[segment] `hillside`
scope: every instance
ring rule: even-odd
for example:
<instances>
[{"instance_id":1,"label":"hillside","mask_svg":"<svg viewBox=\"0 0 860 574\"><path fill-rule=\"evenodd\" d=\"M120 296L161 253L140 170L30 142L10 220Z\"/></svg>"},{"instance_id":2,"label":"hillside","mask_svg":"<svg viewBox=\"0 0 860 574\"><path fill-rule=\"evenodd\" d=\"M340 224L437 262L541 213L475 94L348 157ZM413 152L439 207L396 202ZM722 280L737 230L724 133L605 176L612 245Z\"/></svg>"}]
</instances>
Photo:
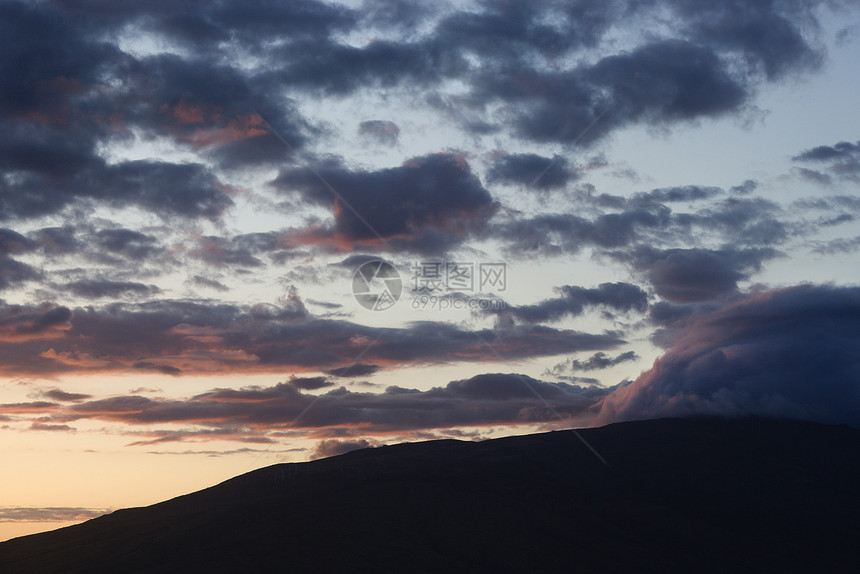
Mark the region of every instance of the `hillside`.
<instances>
[{"instance_id":1,"label":"hillside","mask_svg":"<svg viewBox=\"0 0 860 574\"><path fill-rule=\"evenodd\" d=\"M779 420L699 418L628 422L579 432L610 464L603 465L570 430L479 442L435 441L362 450L314 462L271 466L232 479L213 487L148 507L123 510L71 527L0 543L0 574L96 573L393 572L810 572L854 572L860 556L856 543L860 538L860 429Z\"/></svg>"}]
</instances>

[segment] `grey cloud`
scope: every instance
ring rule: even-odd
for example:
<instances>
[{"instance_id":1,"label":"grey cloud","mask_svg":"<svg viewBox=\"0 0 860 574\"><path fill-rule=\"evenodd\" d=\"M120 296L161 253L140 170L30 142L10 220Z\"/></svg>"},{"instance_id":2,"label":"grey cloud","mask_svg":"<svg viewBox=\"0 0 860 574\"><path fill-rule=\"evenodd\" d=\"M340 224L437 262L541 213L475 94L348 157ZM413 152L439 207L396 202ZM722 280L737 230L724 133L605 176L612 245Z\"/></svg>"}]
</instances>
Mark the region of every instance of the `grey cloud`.
<instances>
[{"instance_id":1,"label":"grey cloud","mask_svg":"<svg viewBox=\"0 0 860 574\"><path fill-rule=\"evenodd\" d=\"M218 281L204 276L196 275L190 279L192 283L197 286L214 289L220 292L225 292L229 291L229 287Z\"/></svg>"},{"instance_id":2,"label":"grey cloud","mask_svg":"<svg viewBox=\"0 0 860 574\"><path fill-rule=\"evenodd\" d=\"M397 145L400 133L400 129L396 123L390 121L378 120L369 120L361 122L359 126L358 133L366 138L374 141L379 144L390 146Z\"/></svg>"},{"instance_id":3,"label":"grey cloud","mask_svg":"<svg viewBox=\"0 0 860 574\"><path fill-rule=\"evenodd\" d=\"M389 240L400 248L424 251L440 251L447 244L461 240L474 228L480 227L495 211L496 205L489 193L473 173L465 159L453 154L442 153L409 159L401 167L370 171L353 171L336 164L316 167L322 180L309 170L283 171L272 183L282 193L301 193L307 202L329 207L335 217L333 234L348 241L368 241ZM334 195L329 185L339 194ZM342 205L341 197L348 205Z\"/></svg>"},{"instance_id":4,"label":"grey cloud","mask_svg":"<svg viewBox=\"0 0 860 574\"><path fill-rule=\"evenodd\" d=\"M329 457L347 453L355 450L374 447L376 445L365 439L348 440L330 439L319 441L309 457L311 460Z\"/></svg>"},{"instance_id":5,"label":"grey cloud","mask_svg":"<svg viewBox=\"0 0 860 574\"><path fill-rule=\"evenodd\" d=\"M193 423L207 427L202 432L236 440L271 440L252 431L242 432L241 428L262 425L274 430L279 428L312 429L360 425L369 432L442 428L496 424L525 424L557 421L559 417L582 416L608 393L608 389L582 387L565 383L549 383L518 374L483 374L424 391L392 387L381 393L352 392L343 387L318 395L305 394L290 384L282 384L265 388L255 387L238 390L219 389L184 400L151 399L129 396L90 401L66 407L63 415L72 419L110 420L134 425L171 422L179 424ZM184 439L181 433L158 433L157 441ZM195 431L188 431L192 439Z\"/></svg>"},{"instance_id":6,"label":"grey cloud","mask_svg":"<svg viewBox=\"0 0 860 574\"><path fill-rule=\"evenodd\" d=\"M569 182L577 180L579 176L565 158L558 156L551 158L544 157L534 154L510 154L502 157L493 163L488 173L488 182L514 183L543 190L563 187Z\"/></svg>"},{"instance_id":7,"label":"grey cloud","mask_svg":"<svg viewBox=\"0 0 860 574\"><path fill-rule=\"evenodd\" d=\"M52 389L42 393L42 396L56 401L71 402L79 402L93 397L92 395L80 393L72 393L60 390L61 389Z\"/></svg>"},{"instance_id":8,"label":"grey cloud","mask_svg":"<svg viewBox=\"0 0 860 574\"><path fill-rule=\"evenodd\" d=\"M331 386L335 384L324 377L296 377L294 376L289 379L289 384L300 390L313 390Z\"/></svg>"},{"instance_id":9,"label":"grey cloud","mask_svg":"<svg viewBox=\"0 0 860 574\"><path fill-rule=\"evenodd\" d=\"M504 310L495 312L514 317L524 322L533 323L560 320L568 316L577 316L583 313L587 307L601 307L623 312L635 311L644 313L648 304L647 295L640 287L627 283L604 283L595 288L587 288L576 286L563 286L556 289L560 297L545 300L533 305L507 306Z\"/></svg>"},{"instance_id":10,"label":"grey cloud","mask_svg":"<svg viewBox=\"0 0 860 574\"><path fill-rule=\"evenodd\" d=\"M742 184L730 187L730 192L736 194L743 195L751 193L758 188L758 183L754 180L747 179Z\"/></svg>"},{"instance_id":11,"label":"grey cloud","mask_svg":"<svg viewBox=\"0 0 860 574\"><path fill-rule=\"evenodd\" d=\"M416 322L400 328L370 327L338 319L324 319L311 316L298 297L291 295L276 305L259 305L248 307L177 300L158 300L133 304L114 303L100 307L70 309L48 305L33 307L6 306L0 314L0 363L4 372L21 374L142 370L169 374L192 373L277 372L291 368L302 371L338 369L352 365L347 358L362 355L369 365L428 364L452 360L480 362L497 359L497 352L510 359L614 348L623 342L613 334L592 334L532 325L473 330L438 322Z\"/></svg>"},{"instance_id":12,"label":"grey cloud","mask_svg":"<svg viewBox=\"0 0 860 574\"><path fill-rule=\"evenodd\" d=\"M42 276L41 272L37 269L31 266L6 256L0 255L0 290L17 286L28 281L37 279Z\"/></svg>"},{"instance_id":13,"label":"grey cloud","mask_svg":"<svg viewBox=\"0 0 860 574\"><path fill-rule=\"evenodd\" d=\"M43 431L66 432L74 432L77 430L69 425L61 424L51 424L39 422L34 422L30 424L29 430Z\"/></svg>"},{"instance_id":14,"label":"grey cloud","mask_svg":"<svg viewBox=\"0 0 860 574\"><path fill-rule=\"evenodd\" d=\"M812 148L793 157L793 161L816 161L823 162L841 159L852 159L856 154L860 154L860 141L855 144L843 141L838 143L833 146L819 146Z\"/></svg>"},{"instance_id":15,"label":"grey cloud","mask_svg":"<svg viewBox=\"0 0 860 574\"><path fill-rule=\"evenodd\" d=\"M824 166L825 173L820 170L799 167L792 169L801 176L814 182L826 185L831 183L833 178L845 179L856 182L860 181L860 141L853 143L843 141L831 146L818 146L800 153L792 158L795 162L803 162L821 164L830 164Z\"/></svg>"},{"instance_id":16,"label":"grey cloud","mask_svg":"<svg viewBox=\"0 0 860 574\"><path fill-rule=\"evenodd\" d=\"M798 167L796 167L791 170L802 178L817 184L828 186L832 184L832 177L829 175L813 169Z\"/></svg>"},{"instance_id":17,"label":"grey cloud","mask_svg":"<svg viewBox=\"0 0 860 574\"><path fill-rule=\"evenodd\" d=\"M61 288L79 296L92 299L109 297L112 298L121 298L124 296L148 296L160 293L160 289L153 285L146 285L138 282L124 281L118 281L106 279L84 279L65 284Z\"/></svg>"},{"instance_id":18,"label":"grey cloud","mask_svg":"<svg viewBox=\"0 0 860 574\"><path fill-rule=\"evenodd\" d=\"M505 242L511 256L531 256L535 254L543 254L576 253L585 247L615 248L629 245L640 239L645 231L667 227L671 221L671 209L661 205L650 206L616 213L602 214L591 220L570 213L554 214L546 214L496 223L489 228L488 234Z\"/></svg>"},{"instance_id":19,"label":"grey cloud","mask_svg":"<svg viewBox=\"0 0 860 574\"><path fill-rule=\"evenodd\" d=\"M138 261L146 259L159 251L157 239L153 236L137 231L125 228L116 228L112 229L103 229L95 232L94 238L99 248L105 252L128 259Z\"/></svg>"},{"instance_id":20,"label":"grey cloud","mask_svg":"<svg viewBox=\"0 0 860 574\"><path fill-rule=\"evenodd\" d=\"M328 370L326 374L337 377L365 377L375 373L382 368L377 365L373 365L361 363L355 363L355 364L340 368Z\"/></svg>"},{"instance_id":21,"label":"grey cloud","mask_svg":"<svg viewBox=\"0 0 860 574\"><path fill-rule=\"evenodd\" d=\"M621 420L656 417L701 415L744 416L753 415L810 420L831 424L860 425L860 392L856 349L860 343L860 291L853 287L802 285L784 289L751 293L733 298L721 305L692 310L684 319L670 349L633 383L620 386L604 399L600 409L600 420Z\"/></svg>"},{"instance_id":22,"label":"grey cloud","mask_svg":"<svg viewBox=\"0 0 860 574\"><path fill-rule=\"evenodd\" d=\"M644 272L658 295L671 302L684 303L703 301L726 295L735 291L739 281L747 279L753 272L760 270L763 262L776 256L778 252L768 249L754 249L742 250L730 249L714 250L698 248L657 250L643 247L630 254L616 253L619 259L629 259L635 268Z\"/></svg>"},{"instance_id":23,"label":"grey cloud","mask_svg":"<svg viewBox=\"0 0 860 574\"><path fill-rule=\"evenodd\" d=\"M759 248L770 247L782 243L791 235L791 231L784 222L779 219L782 209L778 204L762 198L733 196L718 202L714 205L699 210L691 214L679 214L674 216L674 222L681 227L697 227L705 230L716 231L724 235L727 243L738 247Z\"/></svg>"},{"instance_id":24,"label":"grey cloud","mask_svg":"<svg viewBox=\"0 0 860 574\"><path fill-rule=\"evenodd\" d=\"M722 189L715 187L708 187L689 185L678 187L660 188L634 195L634 202L653 202L660 203L689 202L698 201L712 198L723 193Z\"/></svg>"},{"instance_id":25,"label":"grey cloud","mask_svg":"<svg viewBox=\"0 0 860 574\"><path fill-rule=\"evenodd\" d=\"M700 38L717 46L739 54L752 70L762 69L766 77L773 79L794 71L816 69L823 62L823 50L813 45L803 37L802 29L816 22L811 5L801 1L773 2L748 2L744 1L712 2L705 0L690 0L678 3L681 13L692 19L691 32Z\"/></svg>"},{"instance_id":26,"label":"grey cloud","mask_svg":"<svg viewBox=\"0 0 860 574\"><path fill-rule=\"evenodd\" d=\"M563 375L568 372L600 370L609 368L622 363L637 360L639 357L633 350L620 354L615 357L610 357L606 353L602 352L595 353L585 361L571 358L554 366L548 373L556 376Z\"/></svg>"}]
</instances>

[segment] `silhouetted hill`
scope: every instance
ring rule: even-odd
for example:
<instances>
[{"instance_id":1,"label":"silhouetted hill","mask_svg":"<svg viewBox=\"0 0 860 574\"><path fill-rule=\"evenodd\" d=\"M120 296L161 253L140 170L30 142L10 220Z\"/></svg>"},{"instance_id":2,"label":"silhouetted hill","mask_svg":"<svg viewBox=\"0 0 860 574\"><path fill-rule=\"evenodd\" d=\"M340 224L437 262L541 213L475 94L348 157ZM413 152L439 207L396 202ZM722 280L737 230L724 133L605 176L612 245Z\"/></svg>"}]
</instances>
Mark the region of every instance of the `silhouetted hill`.
<instances>
[{"instance_id":1,"label":"silhouetted hill","mask_svg":"<svg viewBox=\"0 0 860 574\"><path fill-rule=\"evenodd\" d=\"M208 489L148 507L123 510L71 527L0 543L0 572L17 574L118 573L437 572L856 572L860 558L860 493L860 429L778 420L699 418L628 422L579 432L611 465L604 466L571 431L505 438L482 442L434 441L363 450L315 462L271 466L235 478Z\"/></svg>"}]
</instances>

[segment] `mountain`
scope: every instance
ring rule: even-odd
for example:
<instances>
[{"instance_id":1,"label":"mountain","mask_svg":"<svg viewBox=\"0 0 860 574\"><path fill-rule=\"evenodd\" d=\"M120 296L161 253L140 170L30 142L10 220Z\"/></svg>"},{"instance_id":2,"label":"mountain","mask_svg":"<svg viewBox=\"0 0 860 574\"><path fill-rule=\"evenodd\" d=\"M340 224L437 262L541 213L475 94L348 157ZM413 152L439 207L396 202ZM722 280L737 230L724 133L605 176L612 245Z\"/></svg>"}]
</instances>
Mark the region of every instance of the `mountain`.
<instances>
[{"instance_id":1,"label":"mountain","mask_svg":"<svg viewBox=\"0 0 860 574\"><path fill-rule=\"evenodd\" d=\"M120 510L75 526L0 543L0 571L4 574L128 573L433 572L855 572L860 559L860 429L785 420L694 418L627 422L578 432L608 463L604 464L571 430L474 442L443 440L367 449L313 462L270 466L232 479L210 488L148 507Z\"/></svg>"}]
</instances>

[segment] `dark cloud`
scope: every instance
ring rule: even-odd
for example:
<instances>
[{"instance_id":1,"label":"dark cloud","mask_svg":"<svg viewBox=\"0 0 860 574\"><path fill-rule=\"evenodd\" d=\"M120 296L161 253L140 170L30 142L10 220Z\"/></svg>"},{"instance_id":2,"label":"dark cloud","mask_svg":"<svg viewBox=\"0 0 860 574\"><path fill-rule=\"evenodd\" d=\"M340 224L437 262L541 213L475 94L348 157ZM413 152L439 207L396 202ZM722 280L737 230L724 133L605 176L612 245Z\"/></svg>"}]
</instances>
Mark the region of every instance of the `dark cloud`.
<instances>
[{"instance_id":1,"label":"dark cloud","mask_svg":"<svg viewBox=\"0 0 860 574\"><path fill-rule=\"evenodd\" d=\"M843 141L831 146L818 146L798 154L792 158L796 162L805 162L819 164L829 164L824 166L825 173L819 170L800 167L796 167L792 170L802 177L819 184L829 185L834 178L844 179L860 183L860 141L853 143Z\"/></svg>"},{"instance_id":2,"label":"dark cloud","mask_svg":"<svg viewBox=\"0 0 860 574\"><path fill-rule=\"evenodd\" d=\"M377 433L499 424L529 424L559 421L559 417L581 416L608 393L607 389L582 387L565 383L548 383L518 374L483 374L424 391L393 386L380 393L353 392L341 387L319 395L305 394L288 382L270 387L251 387L240 389L217 389L185 400L128 396L118 396L65 406L55 405L54 415L70 420L95 419L137 425L167 423L200 425L205 428L176 431L151 431L152 440L140 441L134 444L213 438L251 442L269 442L273 440L264 433L288 428L297 430L346 428L360 425L364 431Z\"/></svg>"},{"instance_id":3,"label":"dark cloud","mask_svg":"<svg viewBox=\"0 0 860 574\"><path fill-rule=\"evenodd\" d=\"M95 200L114 207L137 206L158 213L166 217L172 216L217 218L234 203L223 190L223 186L211 172L200 164L175 164L157 161L140 160L102 166L98 169L84 169L67 178L59 180L51 179L40 173L29 173L14 184L0 183L3 193L0 197L0 217L35 217L58 212L77 198Z\"/></svg>"},{"instance_id":4,"label":"dark cloud","mask_svg":"<svg viewBox=\"0 0 860 574\"><path fill-rule=\"evenodd\" d=\"M609 368L622 363L636 360L640 357L633 351L630 351L620 354L615 357L610 357L606 353L602 352L595 353L585 361L571 358L562 363L560 363L547 372L549 374L557 376L570 372L600 370Z\"/></svg>"},{"instance_id":5,"label":"dark cloud","mask_svg":"<svg viewBox=\"0 0 860 574\"><path fill-rule=\"evenodd\" d=\"M730 187L730 192L736 194L743 195L751 193L758 188L758 183L754 180L747 179L742 184Z\"/></svg>"},{"instance_id":6,"label":"dark cloud","mask_svg":"<svg viewBox=\"0 0 860 574\"><path fill-rule=\"evenodd\" d=\"M373 365L361 363L358 363L344 367L330 370L325 373L337 377L365 377L375 373L382 369L377 365Z\"/></svg>"},{"instance_id":7,"label":"dark cloud","mask_svg":"<svg viewBox=\"0 0 860 574\"><path fill-rule=\"evenodd\" d=\"M379 144L390 146L397 145L400 133L400 129L396 123L390 121L376 120L362 121L358 129L358 133L366 138L374 141Z\"/></svg>"},{"instance_id":8,"label":"dark cloud","mask_svg":"<svg viewBox=\"0 0 860 574\"><path fill-rule=\"evenodd\" d=\"M0 341L8 341L12 342L33 339L50 339L62 336L63 332L71 328L72 311L65 307L46 304L32 307L15 305L7 305L0 302Z\"/></svg>"},{"instance_id":9,"label":"dark cloud","mask_svg":"<svg viewBox=\"0 0 860 574\"><path fill-rule=\"evenodd\" d=\"M59 389L52 389L42 393L42 396L56 401L71 402L79 402L93 397L88 394L66 392Z\"/></svg>"},{"instance_id":10,"label":"dark cloud","mask_svg":"<svg viewBox=\"0 0 860 574\"><path fill-rule=\"evenodd\" d=\"M560 297L542 301L532 305L508 306L503 310L495 312L511 316L528 323L537 323L560 320L566 317L581 315L587 307L598 307L623 312L637 311L644 312L648 305L647 295L640 287L627 283L604 283L595 288L587 288L576 286L563 286L556 289Z\"/></svg>"},{"instance_id":11,"label":"dark cloud","mask_svg":"<svg viewBox=\"0 0 860 574\"><path fill-rule=\"evenodd\" d=\"M26 237L15 231L10 229L0 229L0 255L5 256L11 254L20 253L32 250L34 247L34 242Z\"/></svg>"},{"instance_id":12,"label":"dark cloud","mask_svg":"<svg viewBox=\"0 0 860 574\"><path fill-rule=\"evenodd\" d=\"M782 209L777 203L758 197L743 197L733 196L689 214L676 214L672 221L679 227L721 233L727 244L738 247L757 248L771 247L783 243L792 235L791 231L782 218Z\"/></svg>"},{"instance_id":13,"label":"dark cloud","mask_svg":"<svg viewBox=\"0 0 860 574\"><path fill-rule=\"evenodd\" d=\"M597 2L484 2L470 10L429 7L399 0L367 2L361 12L333 4L305 0L278 5L262 1L201 6L197 3L108 6L93 2L3 3L0 67L3 77L20 79L0 88L0 121L7 136L0 145L0 218L39 217L88 202L115 207L137 207L167 217L219 219L233 204L230 190L207 164L226 169L282 164L322 132L298 112L297 99L306 92L345 95L368 89L431 88L426 101L449 98L441 86L447 78L462 84L462 125L477 134L497 131L504 122L530 140L590 143L625 125L640 123L664 125L741 111L760 80L771 80L816 67L821 54L804 31L816 29L815 3L783 2ZM165 137L201 157L201 161L176 163L151 160L107 162L101 150L138 138ZM635 36L629 50L591 59L578 57L618 31L657 15L673 24L661 33ZM328 175L343 175L345 198L353 187L380 186L388 192L406 182L395 171L362 174L339 167ZM450 214L438 213L419 190L416 200L437 221L420 240L410 236L404 245L443 250ZM391 229L370 208L366 217L385 238L406 234L402 200L392 208ZM121 44L130 30L163 42L171 52L143 55ZM396 140L397 125L372 119L362 124L359 131L389 144ZM364 233L349 209L342 210L334 231L350 238ZM560 161L537 181L551 188L565 179ZM502 165L496 170L500 178L521 178L528 165ZM422 178L435 168L444 179L444 168L428 158L418 158ZM358 46L342 39L371 32L370 41ZM842 154L848 144L840 143L830 149ZM468 204L453 206L474 216ZM372 207L351 196L358 208ZM409 216L421 220L418 210L409 210ZM499 103L498 114L485 113Z\"/></svg>"},{"instance_id":14,"label":"dark cloud","mask_svg":"<svg viewBox=\"0 0 860 574\"><path fill-rule=\"evenodd\" d=\"M849 253L853 253L860 250L860 235L852 238L841 238L828 241L815 246L812 250L816 253L824 255L828 255Z\"/></svg>"},{"instance_id":15,"label":"dark cloud","mask_svg":"<svg viewBox=\"0 0 860 574\"><path fill-rule=\"evenodd\" d=\"M699 248L657 250L643 247L636 250L631 254L618 253L617 258L629 260L637 270L644 272L658 295L666 300L679 303L686 303L704 301L724 296L737 290L738 282L747 279L752 273L760 270L763 262L776 256L778 252L768 249L754 249L742 250L730 249L714 250Z\"/></svg>"},{"instance_id":16,"label":"dark cloud","mask_svg":"<svg viewBox=\"0 0 860 574\"><path fill-rule=\"evenodd\" d=\"M855 144L843 141L838 143L833 146L819 146L812 148L793 157L793 161L824 162L845 159L851 159L860 153L860 141Z\"/></svg>"},{"instance_id":17,"label":"dark cloud","mask_svg":"<svg viewBox=\"0 0 860 574\"><path fill-rule=\"evenodd\" d=\"M371 327L337 319L314 318L294 293L275 305L238 306L200 302L160 300L134 304L113 303L105 306L71 309L49 305L38 307L5 306L0 314L0 367L6 373L35 374L140 370L172 374L299 371L343 369L353 364L350 358L361 356L371 365L379 366L435 363L449 361L496 361L499 354L510 359L554 355L585 350L611 349L623 343L617 335L588 333L537 326L508 326L475 330L439 322L416 322L400 328ZM612 305L611 295L604 293L607 304Z\"/></svg>"},{"instance_id":18,"label":"dark cloud","mask_svg":"<svg viewBox=\"0 0 860 574\"><path fill-rule=\"evenodd\" d=\"M622 385L603 401L600 412L603 421L703 414L735 416L755 415L810 420L832 424L845 423L860 427L860 394L857 353L860 342L860 292L857 288L803 285L774 291L756 292L733 298L721 306L694 310L685 316L669 351L657 360L652 368L629 385Z\"/></svg>"},{"instance_id":19,"label":"dark cloud","mask_svg":"<svg viewBox=\"0 0 860 574\"><path fill-rule=\"evenodd\" d=\"M121 298L125 296L133 296L137 297L158 294L161 290L153 285L146 285L138 282L122 281L118 281L103 279L89 279L71 282L62 286L62 290L67 291L79 296L92 299L109 297L112 298Z\"/></svg>"},{"instance_id":20,"label":"dark cloud","mask_svg":"<svg viewBox=\"0 0 860 574\"><path fill-rule=\"evenodd\" d=\"M376 445L365 439L350 440L328 439L319 442L314 449L309 458L312 460L334 456L347 453L354 450L370 448Z\"/></svg>"},{"instance_id":21,"label":"dark cloud","mask_svg":"<svg viewBox=\"0 0 860 574\"><path fill-rule=\"evenodd\" d=\"M832 185L832 177L829 175L813 169L799 167L795 167L792 171L802 178L811 182L826 186Z\"/></svg>"},{"instance_id":22,"label":"dark cloud","mask_svg":"<svg viewBox=\"0 0 860 574\"><path fill-rule=\"evenodd\" d=\"M36 422L34 422L30 425L29 430L46 431L73 432L77 429L64 424L51 424Z\"/></svg>"},{"instance_id":23,"label":"dark cloud","mask_svg":"<svg viewBox=\"0 0 860 574\"><path fill-rule=\"evenodd\" d=\"M802 30L815 22L812 4L799 1L775 2L751 2L743 1L711 2L704 0L688 0L677 3L682 15L691 19L691 32L699 39L739 55L753 71L762 70L767 78L774 79L789 73L818 68L823 60L823 49L814 46L802 35Z\"/></svg>"},{"instance_id":24,"label":"dark cloud","mask_svg":"<svg viewBox=\"0 0 860 574\"><path fill-rule=\"evenodd\" d=\"M193 276L190 281L195 285L199 287L211 288L221 292L225 292L229 291L229 287L218 281L214 279L209 278L197 275Z\"/></svg>"},{"instance_id":25,"label":"dark cloud","mask_svg":"<svg viewBox=\"0 0 860 574\"><path fill-rule=\"evenodd\" d=\"M38 279L42 276L41 272L37 269L31 266L6 256L0 255L0 290L17 286L25 282Z\"/></svg>"},{"instance_id":26,"label":"dark cloud","mask_svg":"<svg viewBox=\"0 0 860 574\"><path fill-rule=\"evenodd\" d=\"M103 254L108 254L136 261L146 260L160 251L157 240L154 236L126 228L116 228L114 229L103 229L95 232L94 237L96 244Z\"/></svg>"},{"instance_id":27,"label":"dark cloud","mask_svg":"<svg viewBox=\"0 0 860 574\"><path fill-rule=\"evenodd\" d=\"M634 195L633 201L638 202L649 203L653 202L662 204L666 203L699 201L712 198L723 193L722 189L715 187L706 187L691 185L686 186L655 189L649 192L645 192Z\"/></svg>"},{"instance_id":28,"label":"dark cloud","mask_svg":"<svg viewBox=\"0 0 860 574\"><path fill-rule=\"evenodd\" d=\"M586 247L616 248L629 245L642 238L643 232L666 227L671 223L671 210L661 204L626 211L600 215L592 220L568 213L546 214L496 223L489 228L488 234L503 241L511 256L557 255L563 253L576 253Z\"/></svg>"},{"instance_id":29,"label":"dark cloud","mask_svg":"<svg viewBox=\"0 0 860 574\"><path fill-rule=\"evenodd\" d=\"M283 171L272 184L283 193L300 193L306 201L331 208L335 221L331 241L364 242L386 241L401 248L435 252L442 247L436 240L451 244L463 239L475 228L480 226L496 211L496 204L464 158L453 154L441 153L410 159L400 167L373 171L354 171L337 164L318 166L315 173L307 169Z\"/></svg>"},{"instance_id":30,"label":"dark cloud","mask_svg":"<svg viewBox=\"0 0 860 574\"><path fill-rule=\"evenodd\" d=\"M607 422L629 419L704 414L737 416L758 415L806 419L829 423L860 424L860 394L858 390L856 349L860 340L860 293L857 289L808 285L737 296L717 304L675 306L663 304L662 319L675 327L671 348L640 378L608 389L547 382L516 374L483 374L424 391L391 385L382 393L356 393L341 387L319 395L304 394L291 383L240 389L216 389L187 399L147 398L136 396L119 396L70 404L44 403L2 405L2 412L16 415L34 413L68 421L90 419L120 422L132 425L166 423L203 425L203 434L191 430L159 435L159 441L207 436L244 441L270 440L259 432L281 428L305 429L361 426L368 433L473 426L554 422L558 417ZM599 367L629 359L626 353L611 358L597 353L579 366Z\"/></svg>"},{"instance_id":31,"label":"dark cloud","mask_svg":"<svg viewBox=\"0 0 860 574\"><path fill-rule=\"evenodd\" d=\"M263 252L274 250L277 241L274 234L258 234L242 235L229 238L211 236L201 237L198 241L198 246L190 251L190 254L215 267L232 267L259 268L265 265L257 256Z\"/></svg>"},{"instance_id":32,"label":"dark cloud","mask_svg":"<svg viewBox=\"0 0 860 574\"><path fill-rule=\"evenodd\" d=\"M289 379L289 384L300 390L314 390L335 385L325 377L296 377L294 376Z\"/></svg>"},{"instance_id":33,"label":"dark cloud","mask_svg":"<svg viewBox=\"0 0 860 574\"><path fill-rule=\"evenodd\" d=\"M579 176L563 157L557 156L550 158L544 157L534 154L508 154L495 161L488 172L488 182L513 183L542 190L560 188L564 187L568 182L577 180Z\"/></svg>"}]
</instances>

